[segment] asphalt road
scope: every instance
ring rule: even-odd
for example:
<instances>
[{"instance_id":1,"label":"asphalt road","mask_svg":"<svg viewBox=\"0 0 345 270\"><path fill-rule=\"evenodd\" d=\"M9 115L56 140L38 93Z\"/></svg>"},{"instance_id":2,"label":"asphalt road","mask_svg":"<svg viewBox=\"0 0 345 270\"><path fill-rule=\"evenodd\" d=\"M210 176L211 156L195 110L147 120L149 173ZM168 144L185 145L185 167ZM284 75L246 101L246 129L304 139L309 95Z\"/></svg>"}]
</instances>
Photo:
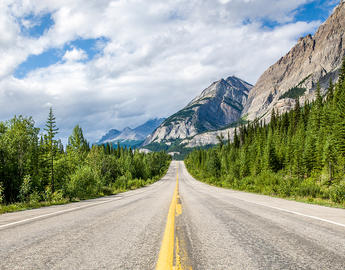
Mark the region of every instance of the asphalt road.
<instances>
[{"instance_id":1,"label":"asphalt road","mask_svg":"<svg viewBox=\"0 0 345 270\"><path fill-rule=\"evenodd\" d=\"M0 269L155 269L158 260L161 256L164 239L173 239L173 265L180 265L174 269L257 269L345 269L345 210L323 207L252 194L212 187L194 180L187 172L182 162L173 162L166 176L160 181L148 187L104 198L65 205L0 215ZM169 220L168 213L172 208L175 215L173 235L167 237ZM178 169L178 191L176 195L176 181Z\"/></svg>"}]
</instances>

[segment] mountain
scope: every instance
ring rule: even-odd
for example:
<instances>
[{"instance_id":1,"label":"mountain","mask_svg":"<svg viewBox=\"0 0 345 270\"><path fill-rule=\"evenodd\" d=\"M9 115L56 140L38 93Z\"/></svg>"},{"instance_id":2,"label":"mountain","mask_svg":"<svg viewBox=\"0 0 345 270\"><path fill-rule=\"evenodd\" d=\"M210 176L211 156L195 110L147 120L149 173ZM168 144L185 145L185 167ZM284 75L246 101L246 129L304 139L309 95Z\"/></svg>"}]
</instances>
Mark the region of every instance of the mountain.
<instances>
[{"instance_id":1,"label":"mountain","mask_svg":"<svg viewBox=\"0 0 345 270\"><path fill-rule=\"evenodd\" d=\"M242 116L247 116L248 121L257 118L263 118L269 120L271 112L273 108L280 113L288 111L293 107L295 103L293 99L299 96L302 103L306 100L314 99L317 82L320 82L323 94L329 83L330 78L336 81L345 51L345 1L343 0L335 9L330 17L319 28L313 37L311 34L299 39L298 43L283 57L276 63L263 73L249 94L248 101L242 113Z\"/></svg>"},{"instance_id":2,"label":"mountain","mask_svg":"<svg viewBox=\"0 0 345 270\"><path fill-rule=\"evenodd\" d=\"M248 99L241 114L241 118L251 121L258 119L263 119L267 122L270 121L271 112L274 108L279 114L288 111L295 107L295 98L299 98L299 100L302 105L308 100L313 100L315 97L315 90L318 82L320 83L321 91L324 95L331 79L337 81L341 64L345 54L345 1L343 0L334 10L331 16L322 24L314 35L309 35L299 39L297 43L287 54L266 70L249 93ZM188 148L213 144L218 142L217 136L221 135L232 138L236 128L231 127L214 131L197 134L183 140L181 144Z\"/></svg>"},{"instance_id":3,"label":"mountain","mask_svg":"<svg viewBox=\"0 0 345 270\"><path fill-rule=\"evenodd\" d=\"M114 138L116 138L120 133L121 135L121 131L114 129L109 130L103 137L102 135L102 137L99 141L98 143L104 143L113 139Z\"/></svg>"},{"instance_id":4,"label":"mountain","mask_svg":"<svg viewBox=\"0 0 345 270\"><path fill-rule=\"evenodd\" d=\"M183 109L170 117L151 135L145 141L144 145L152 145L152 143L169 144L173 143L175 148L182 149L182 146L188 148L216 144L218 141L217 137L221 135L231 139L234 133L236 124L252 121L256 119L269 121L273 109L280 114L291 110L295 105L295 99L298 98L301 104L314 99L317 83L320 82L321 93L325 95L330 79L337 81L340 69L345 53L345 0L342 0L334 10L332 14L319 28L314 35L308 35L299 39L296 45L283 57L265 71L256 83L254 87L235 77L230 77L226 80L221 80L214 83Z\"/></svg>"},{"instance_id":5,"label":"mountain","mask_svg":"<svg viewBox=\"0 0 345 270\"><path fill-rule=\"evenodd\" d=\"M155 118L157 119L152 119L139 126L135 128L126 127L121 131L114 129L109 130L98 142L98 144L111 143L115 144L120 143L120 145L130 147L138 147L144 142L145 138L155 130L165 119L163 118Z\"/></svg>"},{"instance_id":6,"label":"mountain","mask_svg":"<svg viewBox=\"0 0 345 270\"><path fill-rule=\"evenodd\" d=\"M248 95L252 85L236 77L232 76L225 80L223 79L213 83L194 99L185 107L165 120L155 131L152 135L148 136L145 141L144 146L154 143L167 143L168 145L177 140L182 140L186 138L194 136L203 132L220 129L233 123L240 119L243 108L246 103Z\"/></svg>"}]
</instances>

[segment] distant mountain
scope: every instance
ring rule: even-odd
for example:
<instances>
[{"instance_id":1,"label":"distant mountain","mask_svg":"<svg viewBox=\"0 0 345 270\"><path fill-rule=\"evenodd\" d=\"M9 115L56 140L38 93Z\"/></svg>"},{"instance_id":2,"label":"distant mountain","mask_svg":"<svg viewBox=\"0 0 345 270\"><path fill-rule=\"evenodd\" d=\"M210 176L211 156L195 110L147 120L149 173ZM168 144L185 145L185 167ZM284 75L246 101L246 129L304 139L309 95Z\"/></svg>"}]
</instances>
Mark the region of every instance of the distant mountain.
<instances>
[{"instance_id":1,"label":"distant mountain","mask_svg":"<svg viewBox=\"0 0 345 270\"><path fill-rule=\"evenodd\" d=\"M101 139L100 139L98 143L100 144L111 140L114 138L116 138L120 133L121 135L121 131L114 129L109 130Z\"/></svg>"},{"instance_id":2,"label":"distant mountain","mask_svg":"<svg viewBox=\"0 0 345 270\"><path fill-rule=\"evenodd\" d=\"M152 135L148 136L145 141L144 146L154 143L164 143L169 144L176 140L182 140L186 138L194 136L203 132L220 129L233 123L239 120L244 106L247 100L248 95L252 85L236 77L232 76L227 78L226 80L222 79L213 83L207 88L197 97L190 102L186 107L166 119L155 131Z\"/></svg>"},{"instance_id":3,"label":"distant mountain","mask_svg":"<svg viewBox=\"0 0 345 270\"><path fill-rule=\"evenodd\" d=\"M98 144L111 143L115 144L120 143L121 146L134 147L138 147L144 142L145 138L155 130L165 119L163 118L152 119L137 127L133 128L127 127L121 131L114 129L109 130L101 139L97 142Z\"/></svg>"}]
</instances>

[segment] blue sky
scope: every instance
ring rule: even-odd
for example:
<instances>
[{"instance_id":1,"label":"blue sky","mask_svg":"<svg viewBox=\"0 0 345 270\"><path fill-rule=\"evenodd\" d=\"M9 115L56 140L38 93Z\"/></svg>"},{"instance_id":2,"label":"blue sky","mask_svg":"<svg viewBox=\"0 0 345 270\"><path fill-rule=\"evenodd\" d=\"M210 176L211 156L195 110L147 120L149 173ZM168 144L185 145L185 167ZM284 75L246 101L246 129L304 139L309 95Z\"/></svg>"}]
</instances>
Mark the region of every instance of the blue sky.
<instances>
[{"instance_id":1,"label":"blue sky","mask_svg":"<svg viewBox=\"0 0 345 270\"><path fill-rule=\"evenodd\" d=\"M324 21L328 18L331 12L334 8L337 4L338 6L339 1L329 0L316 0L318 1L313 1L307 4L303 5L296 10L296 14L294 20L297 21L304 21L309 22L317 20Z\"/></svg>"},{"instance_id":2,"label":"blue sky","mask_svg":"<svg viewBox=\"0 0 345 270\"><path fill-rule=\"evenodd\" d=\"M95 141L111 128L121 129L127 126L136 126L151 118L169 116L185 105L212 82L233 74L253 84L263 72L291 49L299 37L314 32L328 17L339 1L309 0L263 0L247 1L241 0L163 1L101 0L76 0L67 2L56 0L38 1L8 0L0 2L0 56L2 60L0 73L0 122L20 114L34 117L38 126L43 127L50 105L55 110L61 137L66 138L76 124L80 124L91 141Z\"/></svg>"},{"instance_id":3,"label":"blue sky","mask_svg":"<svg viewBox=\"0 0 345 270\"><path fill-rule=\"evenodd\" d=\"M92 60L96 56L102 54L102 47L97 46L100 43L106 43L107 39L104 37L99 37L101 38L87 39L79 38L70 42L66 43L63 47L59 48L51 48L39 54L35 55L33 54L28 56L26 60L19 65L15 70L13 75L17 78L20 79L24 78L30 71L40 68L44 68L55 64L64 61L63 57L67 51L73 50L74 48L82 50L86 53L87 57L83 59L78 60L85 63ZM44 33L41 31L48 30L51 26L44 27L41 25L35 29L37 30L31 32L31 37L38 37L40 33Z\"/></svg>"}]
</instances>

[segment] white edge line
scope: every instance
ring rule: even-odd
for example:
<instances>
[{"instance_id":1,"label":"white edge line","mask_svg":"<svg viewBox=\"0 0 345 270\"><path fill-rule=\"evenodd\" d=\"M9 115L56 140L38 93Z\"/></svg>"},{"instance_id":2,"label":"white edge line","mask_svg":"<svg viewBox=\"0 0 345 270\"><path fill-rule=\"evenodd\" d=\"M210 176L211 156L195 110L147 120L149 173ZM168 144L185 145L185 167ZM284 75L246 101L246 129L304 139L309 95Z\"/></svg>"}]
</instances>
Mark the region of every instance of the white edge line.
<instances>
[{"instance_id":1,"label":"white edge line","mask_svg":"<svg viewBox=\"0 0 345 270\"><path fill-rule=\"evenodd\" d=\"M96 203L89 204L69 209L59 211L42 215L26 219L10 223L2 225L0 225L0 229L23 223L24 223L38 219L40 219L46 217L57 215L64 213L70 212L76 210L98 205L103 204L114 201L118 200L121 198L117 198L113 199Z\"/></svg>"},{"instance_id":2,"label":"white edge line","mask_svg":"<svg viewBox=\"0 0 345 270\"><path fill-rule=\"evenodd\" d=\"M340 223L322 218L321 218L314 216L304 214L294 211L281 208L267 205L266 204L258 203L251 201L245 200L240 198L236 198L236 199L250 203L273 209L278 210L289 213L305 217L328 223L335 225L340 226L345 228L345 224ZM201 183L208 186L211 186L196 180L191 176L192 178L193 179L199 183ZM221 189L221 188L219 189L224 190L226 189ZM220 187L216 187L214 188L218 188ZM256 195L260 195L262 194L258 194ZM215 187L213 186L212 186L210 187Z\"/></svg>"},{"instance_id":3,"label":"white edge line","mask_svg":"<svg viewBox=\"0 0 345 270\"><path fill-rule=\"evenodd\" d=\"M277 207L271 206L269 206L265 204L258 203L245 200L244 201L254 204L270 208L278 210L289 213L301 216L306 217L317 220L329 223L331 224L340 226L345 228L345 224L340 223L329 220L322 218L321 218L314 216L308 215L293 211Z\"/></svg>"},{"instance_id":4,"label":"white edge line","mask_svg":"<svg viewBox=\"0 0 345 270\"><path fill-rule=\"evenodd\" d=\"M0 225L0 229L1 229L15 225L17 225L23 223L24 223L38 219L40 219L46 217L57 215L64 213L70 212L76 210L98 205L103 204L114 201L122 199L117 197L113 199L96 203L93 203L69 209L59 211L42 215L26 219L10 223L2 225ZM161 182L161 180L165 177L163 177L158 181L149 186L152 186L153 184ZM127 192L134 191L136 190L131 190Z\"/></svg>"}]
</instances>

